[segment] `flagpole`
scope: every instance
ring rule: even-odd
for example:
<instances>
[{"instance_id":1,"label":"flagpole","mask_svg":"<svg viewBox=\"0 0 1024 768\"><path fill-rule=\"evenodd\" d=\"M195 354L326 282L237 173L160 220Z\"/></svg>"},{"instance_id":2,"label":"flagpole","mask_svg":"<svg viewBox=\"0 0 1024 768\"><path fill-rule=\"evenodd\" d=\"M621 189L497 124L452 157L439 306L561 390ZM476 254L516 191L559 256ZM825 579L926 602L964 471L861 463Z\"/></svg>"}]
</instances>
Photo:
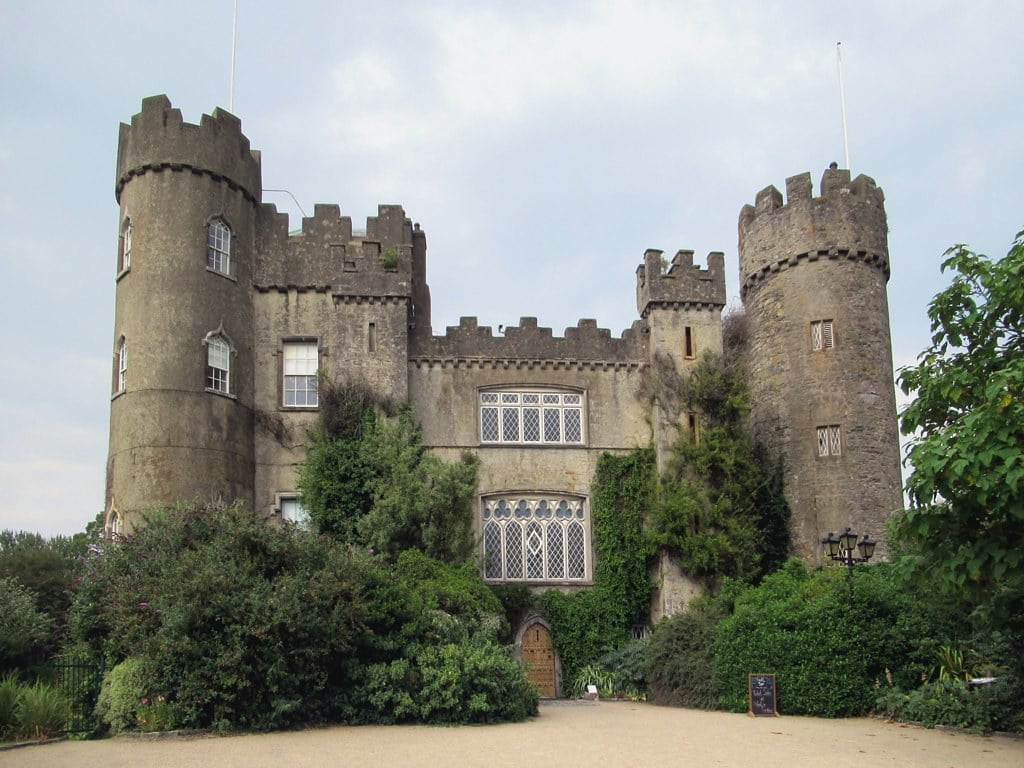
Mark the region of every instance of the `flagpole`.
<instances>
[{"instance_id":1,"label":"flagpole","mask_svg":"<svg viewBox=\"0 0 1024 768\"><path fill-rule=\"evenodd\" d=\"M234 113L235 68L236 54L237 24L237 20L238 0L234 0L233 7L232 39L231 54L230 88L229 97L229 112Z\"/></svg>"},{"instance_id":2,"label":"flagpole","mask_svg":"<svg viewBox=\"0 0 1024 768\"><path fill-rule=\"evenodd\" d=\"M840 90L843 136L845 163L845 168L850 170L850 161L848 139L846 106L841 53L841 42L837 42L836 46L837 52L838 73Z\"/></svg>"}]
</instances>

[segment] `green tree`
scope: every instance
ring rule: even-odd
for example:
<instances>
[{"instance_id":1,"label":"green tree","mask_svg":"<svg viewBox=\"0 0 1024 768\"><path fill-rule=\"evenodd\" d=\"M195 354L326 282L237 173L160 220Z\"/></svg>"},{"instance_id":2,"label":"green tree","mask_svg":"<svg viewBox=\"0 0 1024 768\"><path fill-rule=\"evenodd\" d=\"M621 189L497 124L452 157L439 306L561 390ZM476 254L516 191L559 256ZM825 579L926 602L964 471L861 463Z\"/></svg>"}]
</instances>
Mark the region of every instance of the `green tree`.
<instances>
[{"instance_id":1,"label":"green tree","mask_svg":"<svg viewBox=\"0 0 1024 768\"><path fill-rule=\"evenodd\" d=\"M893 521L893 535L911 548L902 561L907 571L952 594L961 595L978 608L977 614L989 627L1009 629L1019 642L1024 632L1024 278L1024 234L1020 232L1006 257L996 261L958 245L947 251L941 268L954 274L951 285L936 295L929 306L932 342L920 355L918 364L899 373L900 387L915 400L901 413L902 432L914 436L906 457L912 470L906 485L911 507Z\"/></svg>"},{"instance_id":2,"label":"green tree","mask_svg":"<svg viewBox=\"0 0 1024 768\"><path fill-rule=\"evenodd\" d=\"M50 635L51 621L48 616L36 609L34 594L15 579L10 577L0 577L0 671L17 666L26 660Z\"/></svg>"}]
</instances>

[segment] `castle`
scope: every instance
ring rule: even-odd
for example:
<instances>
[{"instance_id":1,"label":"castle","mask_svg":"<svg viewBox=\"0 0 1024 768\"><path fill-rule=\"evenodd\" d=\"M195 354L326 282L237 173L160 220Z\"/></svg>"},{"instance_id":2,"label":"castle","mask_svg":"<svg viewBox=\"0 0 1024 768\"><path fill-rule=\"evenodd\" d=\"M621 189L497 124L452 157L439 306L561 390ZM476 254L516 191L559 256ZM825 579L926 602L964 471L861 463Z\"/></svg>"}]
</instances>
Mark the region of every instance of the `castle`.
<instances>
[{"instance_id":1,"label":"castle","mask_svg":"<svg viewBox=\"0 0 1024 768\"><path fill-rule=\"evenodd\" d=\"M335 205L318 205L297 233L289 234L288 217L262 201L261 165L236 117L219 109L190 125L164 96L154 96L120 129L115 196L120 206L106 514L108 530L130 530L140 509L195 498L237 499L270 516L300 520L295 468L303 461L306 434L317 418L317 373L359 380L395 400L411 402L429 448L448 460L470 450L479 457L478 530L485 580L567 588L586 586L593 574L589 511L591 485L599 455L653 444L660 464L682 429L699 430L699 414L679 414L679 404L646 397L656 360L667 360L684 374L705 350L721 351L725 289L725 256L711 252L704 268L681 250L666 264L660 251L648 250L636 270L637 320L618 339L589 319L557 336L528 317L496 334L470 317L434 336L426 278L426 235L397 205L382 205L360 233ZM846 527L880 536L890 513L903 505L886 287L890 269L883 193L870 178L834 168L825 171L817 197L808 173L788 179L785 198L770 186L739 214L739 258L742 298L751 328L749 348L756 434L784 459L795 553L815 562L823 535ZM679 610L696 587L667 560L657 567L653 618Z\"/></svg>"}]
</instances>

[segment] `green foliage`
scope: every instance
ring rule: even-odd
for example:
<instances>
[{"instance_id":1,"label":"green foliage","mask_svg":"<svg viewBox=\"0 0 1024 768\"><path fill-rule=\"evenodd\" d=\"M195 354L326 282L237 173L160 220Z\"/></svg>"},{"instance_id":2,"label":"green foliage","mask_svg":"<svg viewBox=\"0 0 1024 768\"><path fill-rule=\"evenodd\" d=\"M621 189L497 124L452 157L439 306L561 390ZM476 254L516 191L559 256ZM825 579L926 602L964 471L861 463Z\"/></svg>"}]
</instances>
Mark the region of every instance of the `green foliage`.
<instances>
[{"instance_id":1,"label":"green foliage","mask_svg":"<svg viewBox=\"0 0 1024 768\"><path fill-rule=\"evenodd\" d=\"M312 432L306 461L298 472L302 501L318 529L342 541L370 548L393 559L405 549L416 548L435 558L450 561L466 561L472 552L471 518L478 460L467 452L459 462L446 462L424 449L421 432L408 407L400 409L395 419L377 415L372 397L364 389L352 384L334 384L321 379L321 425Z\"/></svg>"},{"instance_id":2,"label":"green foliage","mask_svg":"<svg viewBox=\"0 0 1024 768\"><path fill-rule=\"evenodd\" d=\"M144 695L166 695L182 727L277 728L330 716L333 698L346 684L346 663L363 626L362 590L375 566L367 556L349 552L338 544L290 526L273 526L254 514L236 507L200 506L147 513L144 525L90 561L76 599L73 627L77 639L115 660L137 657L148 675Z\"/></svg>"},{"instance_id":3,"label":"green foliage","mask_svg":"<svg viewBox=\"0 0 1024 768\"><path fill-rule=\"evenodd\" d=\"M929 307L931 345L920 354L916 366L905 368L898 374L902 390L916 399L900 414L903 433L915 435L906 459L912 470L906 484L912 507L893 521L893 535L911 548L901 562L906 571L936 589L966 596L978 609L978 616L988 627L1001 628L1024 639L1024 280L1024 232L1020 232L1006 257L996 261L957 245L946 252L942 268L953 273L952 284L934 297ZM1023 639L1017 646L1017 659L1024 659Z\"/></svg>"},{"instance_id":4,"label":"green foliage","mask_svg":"<svg viewBox=\"0 0 1024 768\"><path fill-rule=\"evenodd\" d=\"M723 576L753 581L780 566L789 549L788 519L789 511L782 492L781 463L771 464L750 433L745 421L750 408L746 372L738 356L724 357L706 353L687 377L680 396L687 409L702 414L699 441L688 433L680 437L661 481L651 529L655 542L675 556L684 572L702 581L711 591L718 587Z\"/></svg>"},{"instance_id":5,"label":"green foliage","mask_svg":"<svg viewBox=\"0 0 1024 768\"><path fill-rule=\"evenodd\" d=\"M884 678L886 670L894 670L897 685L911 687L930 669L936 650L933 638L941 637L949 627L938 624L924 598L906 589L886 564L855 569L855 598L850 602L846 569L832 568L810 572L800 560L793 560L758 586L745 590L736 597L734 613L719 624L716 635L715 676L723 708L733 711L747 711L747 674L772 672L777 675L779 712L833 717L863 714L870 710L875 698L874 685Z\"/></svg>"},{"instance_id":6,"label":"green foliage","mask_svg":"<svg viewBox=\"0 0 1024 768\"><path fill-rule=\"evenodd\" d=\"M397 248L389 248L382 256L382 264L385 270L393 270L397 269L399 261L399 254Z\"/></svg>"},{"instance_id":7,"label":"green foliage","mask_svg":"<svg viewBox=\"0 0 1024 768\"><path fill-rule=\"evenodd\" d=\"M9 673L0 678L0 740L6 740L15 734L17 727L17 708L23 687L16 673Z\"/></svg>"},{"instance_id":8,"label":"green foliage","mask_svg":"<svg viewBox=\"0 0 1024 768\"><path fill-rule=\"evenodd\" d=\"M148 674L144 669L142 660L137 658L129 658L114 666L104 677L96 707L96 712L100 720L115 734L137 728L140 703L147 693L148 685Z\"/></svg>"},{"instance_id":9,"label":"green foliage","mask_svg":"<svg viewBox=\"0 0 1024 768\"><path fill-rule=\"evenodd\" d=\"M958 727L984 733L995 730L1010 731L1024 731L1024 719L1019 698L1009 679L999 680L992 684L971 689L963 679L950 677L928 682L906 694L897 687L884 688L876 700L876 709L894 720L919 723L928 727L939 725Z\"/></svg>"},{"instance_id":10,"label":"green foliage","mask_svg":"<svg viewBox=\"0 0 1024 768\"><path fill-rule=\"evenodd\" d=\"M442 724L521 721L537 713L538 692L524 677L520 666L506 649L476 636L457 643L421 644L411 656L376 665L370 671L367 719L383 723L415 721Z\"/></svg>"},{"instance_id":11,"label":"green foliage","mask_svg":"<svg viewBox=\"0 0 1024 768\"><path fill-rule=\"evenodd\" d=\"M611 696L615 689L613 672L600 663L595 662L582 666L573 678L570 694L573 698L580 698L588 692L588 686L592 685L596 687L599 695L606 698Z\"/></svg>"},{"instance_id":12,"label":"green foliage","mask_svg":"<svg viewBox=\"0 0 1024 768\"><path fill-rule=\"evenodd\" d=\"M639 699L645 697L648 690L646 675L646 653L650 639L642 638L606 653L599 658L597 663L612 674L611 685L613 692L625 693L630 699Z\"/></svg>"},{"instance_id":13,"label":"green foliage","mask_svg":"<svg viewBox=\"0 0 1024 768\"><path fill-rule=\"evenodd\" d=\"M647 575L647 561L652 551L643 531L643 520L651 499L655 474L653 450L643 449L621 457L604 453L599 459L593 485L592 508L593 543L596 561L593 588L569 595L556 590L546 591L541 598L543 613L551 625L553 637L560 655L564 679L572 681L582 667L596 661L601 655L626 643L634 626L645 623L650 599L651 585Z\"/></svg>"},{"instance_id":14,"label":"green foliage","mask_svg":"<svg viewBox=\"0 0 1024 768\"><path fill-rule=\"evenodd\" d=\"M53 737L63 733L71 715L70 705L58 689L41 682L37 682L31 685L22 687L16 706L17 716L17 732L22 738L35 739L44 739Z\"/></svg>"},{"instance_id":15,"label":"green foliage","mask_svg":"<svg viewBox=\"0 0 1024 768\"><path fill-rule=\"evenodd\" d=\"M50 618L36 609L35 595L14 577L0 577L0 614L3 618L3 630L0 634L0 670L11 669L24 663L50 636L52 622Z\"/></svg>"},{"instance_id":16,"label":"green foliage","mask_svg":"<svg viewBox=\"0 0 1024 768\"><path fill-rule=\"evenodd\" d=\"M686 611L664 619L655 629L647 648L645 662L646 674L653 700L659 704L706 709L714 709L718 706L719 692L715 677L716 633L719 622L724 618L721 611L713 602L690 606Z\"/></svg>"}]
</instances>

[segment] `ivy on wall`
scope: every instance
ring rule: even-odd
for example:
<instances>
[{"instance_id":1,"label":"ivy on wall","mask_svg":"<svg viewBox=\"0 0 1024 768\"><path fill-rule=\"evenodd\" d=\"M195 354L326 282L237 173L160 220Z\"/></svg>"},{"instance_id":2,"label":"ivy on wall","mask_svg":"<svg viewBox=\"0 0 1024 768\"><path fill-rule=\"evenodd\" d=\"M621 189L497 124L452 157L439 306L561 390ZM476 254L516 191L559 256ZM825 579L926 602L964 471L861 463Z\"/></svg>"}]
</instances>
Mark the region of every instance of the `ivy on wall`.
<instances>
[{"instance_id":1,"label":"ivy on wall","mask_svg":"<svg viewBox=\"0 0 1024 768\"><path fill-rule=\"evenodd\" d=\"M555 590L546 591L541 598L542 611L553 629L552 634L562 662L563 680L571 681L580 669L607 651L621 646L630 639L632 627L647 621L652 585L648 576L648 560L653 551L643 529L644 517L652 502L656 475L653 449L638 449L627 455L603 454L599 460L593 484L592 507L593 544L595 556L594 585L589 590L568 594Z\"/></svg>"}]
</instances>

